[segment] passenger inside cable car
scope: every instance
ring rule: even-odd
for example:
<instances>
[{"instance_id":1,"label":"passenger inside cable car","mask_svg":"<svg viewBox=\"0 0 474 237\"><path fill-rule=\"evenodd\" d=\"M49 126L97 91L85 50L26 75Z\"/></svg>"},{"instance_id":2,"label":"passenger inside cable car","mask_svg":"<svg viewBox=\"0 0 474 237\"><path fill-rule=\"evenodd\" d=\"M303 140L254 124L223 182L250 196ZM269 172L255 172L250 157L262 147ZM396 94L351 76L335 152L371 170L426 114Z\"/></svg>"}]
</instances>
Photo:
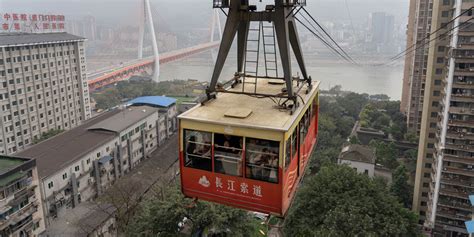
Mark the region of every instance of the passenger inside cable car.
<instances>
[{"instance_id":1,"label":"passenger inside cable car","mask_svg":"<svg viewBox=\"0 0 474 237\"><path fill-rule=\"evenodd\" d=\"M198 168L203 170L212 171L211 148L212 144L211 143L211 133L202 132L194 131L190 131L186 130L185 133L186 160L185 162L187 167L193 167Z\"/></svg>"}]
</instances>

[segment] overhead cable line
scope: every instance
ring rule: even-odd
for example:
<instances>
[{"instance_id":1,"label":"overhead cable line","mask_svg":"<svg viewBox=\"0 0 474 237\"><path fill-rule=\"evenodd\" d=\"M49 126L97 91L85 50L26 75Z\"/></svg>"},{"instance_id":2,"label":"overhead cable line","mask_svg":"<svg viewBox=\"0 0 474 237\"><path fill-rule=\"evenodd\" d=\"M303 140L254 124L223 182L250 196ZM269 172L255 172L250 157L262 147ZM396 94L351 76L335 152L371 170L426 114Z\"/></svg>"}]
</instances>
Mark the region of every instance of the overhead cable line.
<instances>
[{"instance_id":1,"label":"overhead cable line","mask_svg":"<svg viewBox=\"0 0 474 237\"><path fill-rule=\"evenodd\" d=\"M396 55L390 58L390 60L392 60L399 57L401 55L406 55L405 53L407 52L418 44L421 43L427 39L428 39L434 34L440 31L441 30L446 28L446 25L448 25L453 22L460 17L467 13L468 13L468 16L472 16L472 11L474 7L470 7L472 8L467 9L451 20L444 25L444 24L434 31L429 34L424 38L411 45L411 46L407 48L403 51Z\"/></svg>"},{"instance_id":2,"label":"overhead cable line","mask_svg":"<svg viewBox=\"0 0 474 237\"><path fill-rule=\"evenodd\" d=\"M454 30L461 27L464 28L473 24L470 21L474 19L474 17L473 17L455 27L453 27L442 34L428 41L423 43L424 44L419 45L415 48L413 48L403 54L391 59L389 62L382 64L378 64L381 65L387 65L392 63L403 57L412 52L416 51L416 50L421 48L424 47L430 43L435 40L444 38ZM417 44L413 45L416 46L416 45Z\"/></svg>"},{"instance_id":3,"label":"overhead cable line","mask_svg":"<svg viewBox=\"0 0 474 237\"><path fill-rule=\"evenodd\" d=\"M311 24L311 22L303 15L300 16L311 26L310 28L314 30L309 32L317 35L316 37L330 49L334 52L336 56L340 56L341 57L345 60L349 62L351 61L344 55L341 55L338 51L338 50L333 47L319 30ZM308 29L310 27L300 22L304 27ZM295 17L296 20L299 21L299 19Z\"/></svg>"},{"instance_id":4,"label":"overhead cable line","mask_svg":"<svg viewBox=\"0 0 474 237\"><path fill-rule=\"evenodd\" d=\"M295 17L295 19L309 31L322 42L330 49L332 50L338 55L345 60L350 63L352 63L352 62L337 50L333 47L327 42L319 35L312 30L314 29L312 29L305 24L299 19Z\"/></svg>"},{"instance_id":5,"label":"overhead cable line","mask_svg":"<svg viewBox=\"0 0 474 237\"><path fill-rule=\"evenodd\" d=\"M310 18L324 33L336 46L352 63L357 64L359 63L355 62L353 58L339 45L332 37L324 28L324 27L320 25L318 21L304 8L303 9L303 10Z\"/></svg>"}]
</instances>

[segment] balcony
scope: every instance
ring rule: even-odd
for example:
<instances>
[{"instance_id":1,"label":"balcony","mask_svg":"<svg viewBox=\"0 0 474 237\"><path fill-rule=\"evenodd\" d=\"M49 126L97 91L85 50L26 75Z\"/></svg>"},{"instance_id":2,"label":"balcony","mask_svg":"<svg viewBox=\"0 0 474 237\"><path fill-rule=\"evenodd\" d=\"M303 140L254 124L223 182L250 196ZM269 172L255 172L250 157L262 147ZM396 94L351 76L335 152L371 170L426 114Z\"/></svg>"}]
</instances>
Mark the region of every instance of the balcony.
<instances>
[{"instance_id":1,"label":"balcony","mask_svg":"<svg viewBox=\"0 0 474 237\"><path fill-rule=\"evenodd\" d=\"M450 208L457 209L465 211L471 211L471 207L469 203L454 201L456 200L442 200L440 199L438 203L439 206L446 208Z\"/></svg>"},{"instance_id":2,"label":"balcony","mask_svg":"<svg viewBox=\"0 0 474 237\"><path fill-rule=\"evenodd\" d=\"M466 231L465 228L464 221L455 220L444 218L442 218L446 220L438 220L440 219L439 217L436 221L436 227L437 229L441 229L449 231L453 231L463 233Z\"/></svg>"},{"instance_id":3,"label":"balcony","mask_svg":"<svg viewBox=\"0 0 474 237\"><path fill-rule=\"evenodd\" d=\"M452 114L470 115L474 115L474 108L464 107L456 107L450 106L449 112Z\"/></svg>"},{"instance_id":4,"label":"balcony","mask_svg":"<svg viewBox=\"0 0 474 237\"><path fill-rule=\"evenodd\" d=\"M444 161L447 161L459 163L468 165L472 165L473 163L472 159L467 157L468 156L460 155L444 154Z\"/></svg>"},{"instance_id":5,"label":"balcony","mask_svg":"<svg viewBox=\"0 0 474 237\"><path fill-rule=\"evenodd\" d=\"M467 131L463 131L463 129L456 129L454 128L447 131L447 138L460 139L470 140L474 140L474 133L468 133Z\"/></svg>"},{"instance_id":6,"label":"balcony","mask_svg":"<svg viewBox=\"0 0 474 237\"><path fill-rule=\"evenodd\" d=\"M450 177L449 175L443 174L441 179L441 183L444 184L453 186L457 186L465 188L474 188L474 182L470 181L471 180L459 178L459 176L457 176L457 178Z\"/></svg>"},{"instance_id":7,"label":"balcony","mask_svg":"<svg viewBox=\"0 0 474 237\"><path fill-rule=\"evenodd\" d=\"M453 88L468 89L474 89L474 83L471 81L466 81L468 82L463 81L455 80L453 82Z\"/></svg>"},{"instance_id":8,"label":"balcony","mask_svg":"<svg viewBox=\"0 0 474 237\"><path fill-rule=\"evenodd\" d=\"M452 188L442 188L441 186L440 190L440 194L445 196L454 197L462 199L469 200L468 197L469 194L464 190Z\"/></svg>"},{"instance_id":9,"label":"balcony","mask_svg":"<svg viewBox=\"0 0 474 237\"><path fill-rule=\"evenodd\" d=\"M467 127L474 128L474 121L470 121L460 120L449 119L448 124L450 126L456 126ZM473 97L474 99L474 96L472 96Z\"/></svg>"},{"instance_id":10,"label":"balcony","mask_svg":"<svg viewBox=\"0 0 474 237\"><path fill-rule=\"evenodd\" d=\"M472 44L465 44L464 48L462 48L463 45L461 44L459 45L458 45L458 48L451 48L451 50L450 52L452 56L453 57L457 59L467 59L470 61L474 61L474 50L464 49L467 47L469 47L474 48L474 45ZM457 71L460 68L456 68ZM461 46L460 48L459 46ZM456 62L458 62L457 60Z\"/></svg>"},{"instance_id":11,"label":"balcony","mask_svg":"<svg viewBox=\"0 0 474 237\"><path fill-rule=\"evenodd\" d=\"M5 219L0 221L0 229L4 229L6 227L10 225L14 225L23 220L37 211L38 203L36 202L31 202L25 206L21 209L16 212L13 213L6 217Z\"/></svg>"},{"instance_id":12,"label":"balcony","mask_svg":"<svg viewBox=\"0 0 474 237\"><path fill-rule=\"evenodd\" d=\"M456 211L449 208L438 208L437 215L438 216L444 217L448 219L464 221L470 219L472 218L468 215L466 215L461 212L456 212Z\"/></svg>"},{"instance_id":13,"label":"balcony","mask_svg":"<svg viewBox=\"0 0 474 237\"><path fill-rule=\"evenodd\" d=\"M474 177L474 170L472 169L464 169L460 168L448 167L444 166L446 167L443 167L443 172L447 173L463 175L469 177Z\"/></svg>"},{"instance_id":14,"label":"balcony","mask_svg":"<svg viewBox=\"0 0 474 237\"><path fill-rule=\"evenodd\" d=\"M446 143L445 145L445 149L455 150L460 151L464 151L468 152L472 150L473 148L474 150L474 146L466 145L457 145Z\"/></svg>"}]
</instances>

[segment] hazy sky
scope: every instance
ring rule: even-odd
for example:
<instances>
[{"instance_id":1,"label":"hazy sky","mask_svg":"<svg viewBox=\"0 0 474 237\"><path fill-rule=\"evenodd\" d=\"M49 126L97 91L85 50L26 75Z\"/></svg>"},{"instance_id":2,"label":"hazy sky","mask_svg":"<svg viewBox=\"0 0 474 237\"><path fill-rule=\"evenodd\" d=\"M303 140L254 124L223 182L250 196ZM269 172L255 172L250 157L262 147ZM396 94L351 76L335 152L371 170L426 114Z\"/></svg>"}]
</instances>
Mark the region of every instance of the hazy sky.
<instances>
[{"instance_id":1,"label":"hazy sky","mask_svg":"<svg viewBox=\"0 0 474 237\"><path fill-rule=\"evenodd\" d=\"M119 24L136 25L140 0L0 0L0 13L8 12L45 13L58 13L66 15L67 20L79 15L94 15L99 23L106 24ZM383 11L396 16L396 21L400 24L405 24L408 11L408 0L307 0L308 4L308 10L319 20L323 21L340 19L349 21L349 15L345 3L346 1L354 23L362 23L366 21L370 12ZM156 15L158 15L158 19L163 27L177 28L178 29L190 27L208 27L211 10L212 0L150 0ZM263 0L263 2L272 2L269 0Z\"/></svg>"}]
</instances>

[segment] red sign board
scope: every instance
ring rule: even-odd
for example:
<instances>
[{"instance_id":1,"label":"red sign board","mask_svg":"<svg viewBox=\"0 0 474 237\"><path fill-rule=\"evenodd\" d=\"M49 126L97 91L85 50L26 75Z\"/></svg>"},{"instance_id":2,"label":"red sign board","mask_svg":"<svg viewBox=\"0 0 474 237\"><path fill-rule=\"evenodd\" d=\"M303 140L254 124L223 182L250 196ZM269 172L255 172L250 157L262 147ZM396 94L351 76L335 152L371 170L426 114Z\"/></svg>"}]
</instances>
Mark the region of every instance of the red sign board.
<instances>
[{"instance_id":1,"label":"red sign board","mask_svg":"<svg viewBox=\"0 0 474 237\"><path fill-rule=\"evenodd\" d=\"M189 168L183 166L184 172L182 172L182 183L183 191L186 196L195 197L211 201L222 203L233 206L264 213L271 213L279 215L282 213L281 184L277 184L255 180L246 179L242 177L231 176Z\"/></svg>"},{"instance_id":2,"label":"red sign board","mask_svg":"<svg viewBox=\"0 0 474 237\"><path fill-rule=\"evenodd\" d=\"M0 13L0 32L32 32L36 33L45 32L63 32L65 28L65 15L41 14L35 14L13 13Z\"/></svg>"}]
</instances>

